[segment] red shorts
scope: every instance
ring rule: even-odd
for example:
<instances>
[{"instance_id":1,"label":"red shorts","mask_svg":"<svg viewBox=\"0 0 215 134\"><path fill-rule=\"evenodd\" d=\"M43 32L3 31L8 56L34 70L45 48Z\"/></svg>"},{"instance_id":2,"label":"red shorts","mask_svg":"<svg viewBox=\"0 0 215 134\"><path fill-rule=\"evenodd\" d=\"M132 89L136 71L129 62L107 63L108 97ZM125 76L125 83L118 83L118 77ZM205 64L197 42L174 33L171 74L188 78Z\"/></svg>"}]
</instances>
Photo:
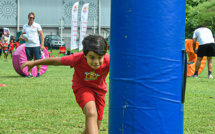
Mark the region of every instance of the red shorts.
<instances>
[{"instance_id":1,"label":"red shorts","mask_svg":"<svg viewBox=\"0 0 215 134\"><path fill-rule=\"evenodd\" d=\"M74 92L76 99L76 101L82 109L83 111L83 109L87 102L88 103L89 101L93 101L95 102L98 115L98 120L102 120L103 116L104 109L105 105L105 93L104 95L100 95L90 89L91 88L85 87L81 87L83 88L80 88L74 91L76 92Z\"/></svg>"}]
</instances>

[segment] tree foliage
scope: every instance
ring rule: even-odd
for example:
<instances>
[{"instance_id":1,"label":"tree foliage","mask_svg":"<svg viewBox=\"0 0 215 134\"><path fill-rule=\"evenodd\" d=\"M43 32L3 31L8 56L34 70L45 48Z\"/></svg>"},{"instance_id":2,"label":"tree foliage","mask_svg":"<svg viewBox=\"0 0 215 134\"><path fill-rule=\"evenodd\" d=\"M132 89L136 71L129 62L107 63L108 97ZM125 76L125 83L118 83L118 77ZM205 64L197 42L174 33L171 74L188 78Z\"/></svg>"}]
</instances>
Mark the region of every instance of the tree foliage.
<instances>
[{"instance_id":1,"label":"tree foliage","mask_svg":"<svg viewBox=\"0 0 215 134\"><path fill-rule=\"evenodd\" d=\"M214 33L215 23L215 0L187 0L186 3L186 33L185 37L188 38L192 38L193 31L195 30L198 25L204 25L211 29Z\"/></svg>"},{"instance_id":2,"label":"tree foliage","mask_svg":"<svg viewBox=\"0 0 215 134\"><path fill-rule=\"evenodd\" d=\"M199 5L199 4L207 1L209 0L186 0L187 5L189 5L193 7L195 7Z\"/></svg>"}]
</instances>

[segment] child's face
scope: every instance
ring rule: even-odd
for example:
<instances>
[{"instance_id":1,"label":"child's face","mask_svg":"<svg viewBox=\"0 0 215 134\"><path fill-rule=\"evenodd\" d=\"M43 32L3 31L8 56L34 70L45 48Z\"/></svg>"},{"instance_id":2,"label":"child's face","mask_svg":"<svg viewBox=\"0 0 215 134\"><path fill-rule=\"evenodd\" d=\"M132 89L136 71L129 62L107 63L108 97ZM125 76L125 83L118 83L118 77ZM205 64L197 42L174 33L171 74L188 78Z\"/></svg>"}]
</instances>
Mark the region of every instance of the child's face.
<instances>
[{"instance_id":1,"label":"child's face","mask_svg":"<svg viewBox=\"0 0 215 134\"><path fill-rule=\"evenodd\" d=\"M99 55L92 51L89 51L85 57L87 60L88 65L94 69L98 69L101 65L102 64L104 59L104 55L102 56Z\"/></svg>"}]
</instances>

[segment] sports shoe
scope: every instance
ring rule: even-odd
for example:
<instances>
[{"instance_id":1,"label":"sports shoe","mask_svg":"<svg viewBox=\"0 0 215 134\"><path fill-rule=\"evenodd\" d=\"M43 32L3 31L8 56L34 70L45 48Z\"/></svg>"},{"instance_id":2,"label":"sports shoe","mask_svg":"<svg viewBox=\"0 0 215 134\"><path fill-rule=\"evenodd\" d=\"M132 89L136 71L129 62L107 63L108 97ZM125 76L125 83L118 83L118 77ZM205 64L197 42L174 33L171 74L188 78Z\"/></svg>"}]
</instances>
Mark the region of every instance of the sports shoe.
<instances>
[{"instance_id":1,"label":"sports shoe","mask_svg":"<svg viewBox=\"0 0 215 134\"><path fill-rule=\"evenodd\" d=\"M210 74L209 76L208 74L208 78L212 78L214 77Z\"/></svg>"},{"instance_id":2,"label":"sports shoe","mask_svg":"<svg viewBox=\"0 0 215 134\"><path fill-rule=\"evenodd\" d=\"M33 75L29 74L26 76L24 77L28 78L33 78Z\"/></svg>"},{"instance_id":3,"label":"sports shoe","mask_svg":"<svg viewBox=\"0 0 215 134\"><path fill-rule=\"evenodd\" d=\"M40 73L38 73L36 77L39 78L37 77L41 77Z\"/></svg>"},{"instance_id":4,"label":"sports shoe","mask_svg":"<svg viewBox=\"0 0 215 134\"><path fill-rule=\"evenodd\" d=\"M191 75L191 77L196 78L198 78L198 75Z\"/></svg>"}]
</instances>

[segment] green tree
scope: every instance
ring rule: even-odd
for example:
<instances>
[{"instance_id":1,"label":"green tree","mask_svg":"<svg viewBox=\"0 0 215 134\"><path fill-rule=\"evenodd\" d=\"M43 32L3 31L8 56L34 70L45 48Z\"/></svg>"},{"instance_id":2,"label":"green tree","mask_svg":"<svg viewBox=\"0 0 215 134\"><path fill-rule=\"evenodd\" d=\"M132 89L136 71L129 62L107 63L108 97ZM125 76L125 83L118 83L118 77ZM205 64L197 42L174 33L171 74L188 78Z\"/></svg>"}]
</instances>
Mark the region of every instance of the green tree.
<instances>
[{"instance_id":1,"label":"green tree","mask_svg":"<svg viewBox=\"0 0 215 134\"><path fill-rule=\"evenodd\" d=\"M208 28L213 28L210 30L214 31L213 30L215 27L215 0L209 0L209 1L202 3L195 7L190 10L191 15L193 16L190 16L194 19L196 19L198 24L200 24L210 27Z\"/></svg>"},{"instance_id":2,"label":"green tree","mask_svg":"<svg viewBox=\"0 0 215 134\"><path fill-rule=\"evenodd\" d=\"M197 6L201 3L208 1L209 0L186 0L187 5L189 5L193 7Z\"/></svg>"},{"instance_id":3,"label":"green tree","mask_svg":"<svg viewBox=\"0 0 215 134\"><path fill-rule=\"evenodd\" d=\"M184 36L187 38L192 38L193 31L195 30L197 26L201 24L201 25L205 25L209 26L209 28L213 29L213 28L211 24L215 22L212 21L214 20L213 17L214 16L213 13L210 12L213 11L214 6L215 2L215 0L187 0L186 3L186 22L185 31L186 35Z\"/></svg>"}]
</instances>

